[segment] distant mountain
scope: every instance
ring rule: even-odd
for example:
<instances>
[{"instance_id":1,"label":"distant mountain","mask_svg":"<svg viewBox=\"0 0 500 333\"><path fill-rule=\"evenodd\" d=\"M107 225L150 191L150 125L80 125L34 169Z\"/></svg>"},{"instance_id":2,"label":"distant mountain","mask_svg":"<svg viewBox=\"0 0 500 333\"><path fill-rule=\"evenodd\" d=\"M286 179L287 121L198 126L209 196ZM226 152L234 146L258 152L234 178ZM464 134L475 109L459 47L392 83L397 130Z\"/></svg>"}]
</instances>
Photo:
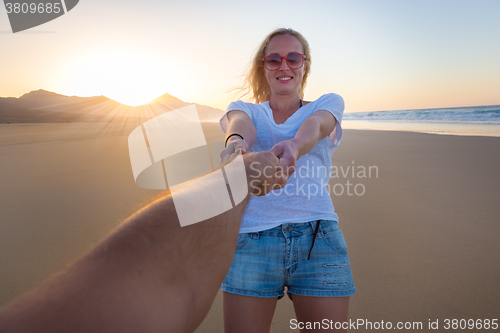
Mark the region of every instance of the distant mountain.
<instances>
[{"instance_id":1,"label":"distant mountain","mask_svg":"<svg viewBox=\"0 0 500 333\"><path fill-rule=\"evenodd\" d=\"M0 99L0 123L42 123L110 121L143 122L169 111L189 105L189 104L169 94L165 94L144 105L133 107L121 104L104 96L87 97L67 96L41 89L24 94L18 98L9 97ZM203 105L195 104L201 121L217 121L223 114L222 110Z\"/></svg>"},{"instance_id":2,"label":"distant mountain","mask_svg":"<svg viewBox=\"0 0 500 333\"><path fill-rule=\"evenodd\" d=\"M187 105L188 104L179 99L167 93L162 95L147 104L154 105L163 105L171 107L175 109L175 108L179 108Z\"/></svg>"}]
</instances>

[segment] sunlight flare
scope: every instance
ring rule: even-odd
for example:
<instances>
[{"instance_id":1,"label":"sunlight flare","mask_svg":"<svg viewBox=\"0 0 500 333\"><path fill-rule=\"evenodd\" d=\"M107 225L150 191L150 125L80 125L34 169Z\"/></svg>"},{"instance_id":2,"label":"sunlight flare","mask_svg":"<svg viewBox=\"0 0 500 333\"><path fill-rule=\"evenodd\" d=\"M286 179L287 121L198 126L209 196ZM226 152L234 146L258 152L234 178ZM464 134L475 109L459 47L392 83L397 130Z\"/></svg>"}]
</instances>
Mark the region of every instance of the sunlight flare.
<instances>
[{"instance_id":1,"label":"sunlight flare","mask_svg":"<svg viewBox=\"0 0 500 333\"><path fill-rule=\"evenodd\" d=\"M101 48L82 55L68 63L65 73L66 88L79 96L94 96L103 95L125 105L134 106L145 104L165 93L172 91L175 84L178 69L172 69L168 59L163 59L138 48Z\"/></svg>"}]
</instances>

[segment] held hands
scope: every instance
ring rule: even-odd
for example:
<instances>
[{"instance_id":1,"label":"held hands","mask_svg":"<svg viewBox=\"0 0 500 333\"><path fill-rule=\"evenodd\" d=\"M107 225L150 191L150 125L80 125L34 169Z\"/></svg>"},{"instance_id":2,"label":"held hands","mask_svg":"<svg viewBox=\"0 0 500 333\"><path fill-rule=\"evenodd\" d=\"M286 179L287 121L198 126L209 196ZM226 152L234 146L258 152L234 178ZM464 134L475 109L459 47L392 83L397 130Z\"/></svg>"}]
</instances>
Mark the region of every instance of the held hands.
<instances>
[{"instance_id":1,"label":"held hands","mask_svg":"<svg viewBox=\"0 0 500 333\"><path fill-rule=\"evenodd\" d=\"M294 139L290 139L278 143L272 147L270 151L276 155L279 159L279 166L282 168L287 181L296 169L296 163L300 156L300 147L298 143Z\"/></svg>"},{"instance_id":2,"label":"held hands","mask_svg":"<svg viewBox=\"0 0 500 333\"><path fill-rule=\"evenodd\" d=\"M279 168L279 160L271 151L265 151L263 152L254 152L243 155L246 171L249 193L255 196L263 196L269 193L270 191L280 189L284 187L288 179L284 175L280 166Z\"/></svg>"},{"instance_id":3,"label":"held hands","mask_svg":"<svg viewBox=\"0 0 500 333\"><path fill-rule=\"evenodd\" d=\"M249 148L246 142L238 138L234 138L229 142L227 147L220 154L222 160L221 164L226 165L239 154L243 154L245 163L250 194L258 196L266 195L272 190L282 188L296 169L296 163L300 156L300 143L295 139L285 140L272 147L270 151L254 153L247 153Z\"/></svg>"},{"instance_id":4,"label":"held hands","mask_svg":"<svg viewBox=\"0 0 500 333\"><path fill-rule=\"evenodd\" d=\"M226 149L221 152L221 166L227 166L235 158L240 154L243 154L249 192L251 195L258 196L263 196L267 194L272 190L281 189L286 183L288 178L283 172L283 168L279 164L280 161L276 155L270 151L258 152L248 152L248 147L243 140L236 140L240 142L231 142Z\"/></svg>"}]
</instances>

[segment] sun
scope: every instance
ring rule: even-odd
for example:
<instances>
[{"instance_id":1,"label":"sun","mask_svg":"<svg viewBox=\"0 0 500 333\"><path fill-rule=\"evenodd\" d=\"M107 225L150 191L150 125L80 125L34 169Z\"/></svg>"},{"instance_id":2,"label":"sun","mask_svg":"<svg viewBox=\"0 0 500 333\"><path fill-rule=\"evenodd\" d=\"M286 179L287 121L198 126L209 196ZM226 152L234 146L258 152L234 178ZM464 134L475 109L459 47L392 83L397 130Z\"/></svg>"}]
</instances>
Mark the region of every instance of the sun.
<instances>
[{"instance_id":1,"label":"sun","mask_svg":"<svg viewBox=\"0 0 500 333\"><path fill-rule=\"evenodd\" d=\"M179 89L175 89L175 77L179 75L179 69L171 68L169 60L153 55L146 49L112 47L114 48L102 48L87 52L71 60L64 69L64 90L79 96L94 96L103 95L120 103L132 106L145 104L165 93L173 94Z\"/></svg>"}]
</instances>

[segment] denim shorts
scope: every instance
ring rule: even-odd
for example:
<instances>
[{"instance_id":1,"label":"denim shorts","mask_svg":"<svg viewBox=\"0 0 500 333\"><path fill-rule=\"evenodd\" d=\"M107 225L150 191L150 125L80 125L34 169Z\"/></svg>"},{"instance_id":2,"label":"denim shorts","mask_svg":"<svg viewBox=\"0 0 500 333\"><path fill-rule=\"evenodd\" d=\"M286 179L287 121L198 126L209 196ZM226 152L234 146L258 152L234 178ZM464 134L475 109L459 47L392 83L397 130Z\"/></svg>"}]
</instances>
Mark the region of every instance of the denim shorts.
<instances>
[{"instance_id":1,"label":"denim shorts","mask_svg":"<svg viewBox=\"0 0 500 333\"><path fill-rule=\"evenodd\" d=\"M271 229L253 233L243 233L239 235L236 251L230 269L221 286L223 291L235 294L258 297L274 297L283 298L285 286L288 295L291 299L293 294L307 296L332 297L343 297L355 294L356 290L354 285L348 257L346 243L337 222L333 220L319 220L320 224L309 261L308 256L312 245L315 228L318 221L303 223L286 223Z\"/></svg>"}]
</instances>

